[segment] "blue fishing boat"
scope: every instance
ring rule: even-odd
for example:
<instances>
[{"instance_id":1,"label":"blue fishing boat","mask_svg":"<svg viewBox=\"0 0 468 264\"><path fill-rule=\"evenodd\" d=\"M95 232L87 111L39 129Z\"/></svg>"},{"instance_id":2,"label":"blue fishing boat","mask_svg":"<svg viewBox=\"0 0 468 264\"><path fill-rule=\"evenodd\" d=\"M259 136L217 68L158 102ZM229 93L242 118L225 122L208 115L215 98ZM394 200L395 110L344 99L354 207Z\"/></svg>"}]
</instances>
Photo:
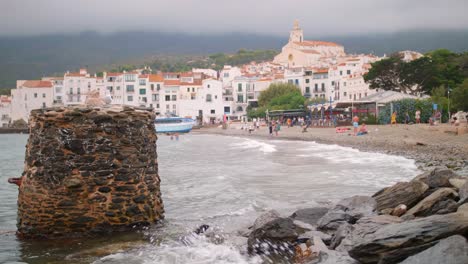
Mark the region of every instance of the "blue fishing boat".
<instances>
[{"instance_id":1,"label":"blue fishing boat","mask_svg":"<svg viewBox=\"0 0 468 264\"><path fill-rule=\"evenodd\" d=\"M191 118L173 117L159 117L155 119L155 124L156 132L159 133L187 133L191 131L194 124L195 124L194 120L190 119Z\"/></svg>"}]
</instances>

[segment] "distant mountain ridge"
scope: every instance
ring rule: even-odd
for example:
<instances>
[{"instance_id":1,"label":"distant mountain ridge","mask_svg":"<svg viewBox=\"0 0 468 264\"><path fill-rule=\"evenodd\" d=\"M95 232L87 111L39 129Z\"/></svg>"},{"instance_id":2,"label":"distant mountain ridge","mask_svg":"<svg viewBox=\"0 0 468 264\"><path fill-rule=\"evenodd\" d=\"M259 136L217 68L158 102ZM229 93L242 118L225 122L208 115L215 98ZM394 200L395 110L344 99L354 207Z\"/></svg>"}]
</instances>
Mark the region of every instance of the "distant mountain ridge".
<instances>
[{"instance_id":1,"label":"distant mountain ridge","mask_svg":"<svg viewBox=\"0 0 468 264\"><path fill-rule=\"evenodd\" d=\"M16 79L33 79L48 75L60 75L65 71L87 66L91 70L102 70L104 66L125 63L129 61L142 61L146 58L160 54L183 54L206 55L219 52L232 53L240 49L274 49L279 50L288 41L288 32L283 37L240 33L232 33L221 35L198 35L152 32L125 32L110 34L101 34L93 32L85 32L80 34L66 35L55 35L20 37L0 37L0 88L14 88ZM307 39L313 39L338 42L344 46L347 53L373 53L377 55L389 54L396 51L405 50L413 50L424 52L439 48L445 48L457 52L468 51L468 29L466 30L456 30L412 31L383 34L375 34L331 37L307 36Z\"/></svg>"}]
</instances>

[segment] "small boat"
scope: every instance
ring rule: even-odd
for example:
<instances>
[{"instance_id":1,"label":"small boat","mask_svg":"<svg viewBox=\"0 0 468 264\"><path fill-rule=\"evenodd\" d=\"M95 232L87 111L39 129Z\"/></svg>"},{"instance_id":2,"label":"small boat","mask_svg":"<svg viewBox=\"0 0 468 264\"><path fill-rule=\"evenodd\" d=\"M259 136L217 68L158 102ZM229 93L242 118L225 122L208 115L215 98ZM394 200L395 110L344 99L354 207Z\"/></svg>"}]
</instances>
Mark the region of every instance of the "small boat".
<instances>
[{"instance_id":1,"label":"small boat","mask_svg":"<svg viewBox=\"0 0 468 264\"><path fill-rule=\"evenodd\" d=\"M159 117L155 119L155 124L156 132L159 133L187 133L191 131L194 124L195 124L194 120L190 119L191 118L173 117Z\"/></svg>"}]
</instances>

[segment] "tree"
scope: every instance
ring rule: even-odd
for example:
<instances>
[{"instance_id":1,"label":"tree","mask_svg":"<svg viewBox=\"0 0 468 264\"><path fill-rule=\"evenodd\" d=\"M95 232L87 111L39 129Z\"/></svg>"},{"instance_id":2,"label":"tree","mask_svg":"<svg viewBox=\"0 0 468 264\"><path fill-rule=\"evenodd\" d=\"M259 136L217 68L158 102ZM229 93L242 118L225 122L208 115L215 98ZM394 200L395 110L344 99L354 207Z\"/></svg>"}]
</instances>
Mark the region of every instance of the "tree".
<instances>
[{"instance_id":1,"label":"tree","mask_svg":"<svg viewBox=\"0 0 468 264\"><path fill-rule=\"evenodd\" d=\"M364 76L364 80L369 84L369 88L373 89L377 89L392 90L400 91L401 89L400 66L402 61L398 56L394 55L386 59L383 59L372 64L371 69Z\"/></svg>"},{"instance_id":2,"label":"tree","mask_svg":"<svg viewBox=\"0 0 468 264\"><path fill-rule=\"evenodd\" d=\"M300 89L295 85L293 84L286 84L280 83L282 84L272 84L265 90L261 92L258 101L259 106L267 106L274 98L279 97L283 95L290 94L297 94L302 96Z\"/></svg>"},{"instance_id":3,"label":"tree","mask_svg":"<svg viewBox=\"0 0 468 264\"><path fill-rule=\"evenodd\" d=\"M453 101L451 108L455 110L462 111L468 111L468 79L465 79L463 83L454 89L453 90L450 97L451 97L452 103Z\"/></svg>"}]
</instances>

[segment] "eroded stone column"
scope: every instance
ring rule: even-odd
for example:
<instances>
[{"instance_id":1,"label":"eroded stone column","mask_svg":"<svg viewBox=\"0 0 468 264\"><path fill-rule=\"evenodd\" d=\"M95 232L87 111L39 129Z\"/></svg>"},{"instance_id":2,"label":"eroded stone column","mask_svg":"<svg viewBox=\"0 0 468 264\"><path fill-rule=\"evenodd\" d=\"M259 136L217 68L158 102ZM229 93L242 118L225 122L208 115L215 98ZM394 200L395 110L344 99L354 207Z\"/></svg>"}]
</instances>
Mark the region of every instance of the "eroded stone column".
<instances>
[{"instance_id":1,"label":"eroded stone column","mask_svg":"<svg viewBox=\"0 0 468 264\"><path fill-rule=\"evenodd\" d=\"M52 108L32 111L30 119L30 134L26 149L25 166L19 190L18 207L18 233L25 237L52 237L86 235L126 230L138 226L147 226L163 218L164 211L160 191L156 147L157 138L154 126L154 116L150 111L126 108Z\"/></svg>"}]
</instances>

